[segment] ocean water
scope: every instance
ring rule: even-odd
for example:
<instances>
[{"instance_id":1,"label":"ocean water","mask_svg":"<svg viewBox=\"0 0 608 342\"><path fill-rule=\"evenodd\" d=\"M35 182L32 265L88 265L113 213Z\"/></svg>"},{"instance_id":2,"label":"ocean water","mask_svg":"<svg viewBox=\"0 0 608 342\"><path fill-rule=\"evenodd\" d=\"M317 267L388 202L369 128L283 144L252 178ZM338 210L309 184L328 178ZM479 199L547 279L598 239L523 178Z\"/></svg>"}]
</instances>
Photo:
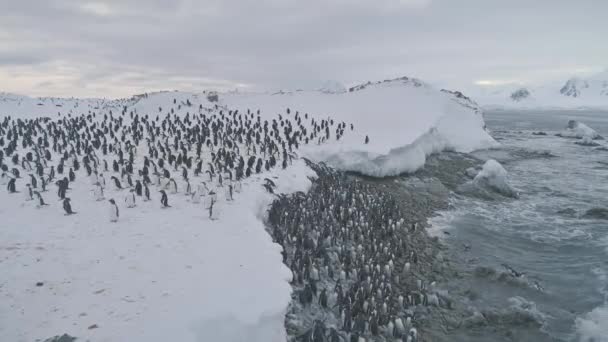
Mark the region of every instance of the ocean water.
<instances>
[{"instance_id":1,"label":"ocean water","mask_svg":"<svg viewBox=\"0 0 608 342\"><path fill-rule=\"evenodd\" d=\"M502 145L499 149L474 153L480 159L497 159L508 172L508 182L520 193L517 199L498 196L491 198L484 198L468 194L464 191L453 196L451 209L434 218L431 223L451 249L452 255L467 276L454 283L451 290L465 297L472 311L478 311L496 320L480 326L474 326L455 336L454 340L473 341L568 341L601 342L608 341L608 220L583 217L587 210L594 208L608 208L608 152L594 147L576 145L575 140L554 136L572 120L581 121L608 138L608 112L577 111L535 111L517 112L501 111L485 113L487 127ZM608 141L597 141L603 146L608 147ZM548 135L533 135L540 130Z\"/></svg>"}]
</instances>

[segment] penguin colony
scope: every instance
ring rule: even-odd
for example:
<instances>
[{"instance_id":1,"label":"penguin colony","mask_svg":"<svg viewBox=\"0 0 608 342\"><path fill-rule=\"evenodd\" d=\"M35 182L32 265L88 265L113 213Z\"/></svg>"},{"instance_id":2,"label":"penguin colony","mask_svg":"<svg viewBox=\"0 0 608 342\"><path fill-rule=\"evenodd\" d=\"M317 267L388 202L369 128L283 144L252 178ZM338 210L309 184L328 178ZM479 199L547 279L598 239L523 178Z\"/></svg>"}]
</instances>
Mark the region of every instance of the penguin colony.
<instances>
[{"instance_id":1,"label":"penguin colony","mask_svg":"<svg viewBox=\"0 0 608 342\"><path fill-rule=\"evenodd\" d=\"M171 196L181 194L189 197L189 201L194 204L202 203L210 219L219 219L218 194L226 201L232 201L242 189L241 181L276 167L287 168L297 156L296 150L303 144L321 144L332 139L339 139L354 126L329 119L317 120L308 114L292 113L289 109L270 120L263 120L260 111L243 113L219 107L209 108L193 105L190 100L177 102L174 98L173 106L166 110L159 106L157 113L140 113L125 106L116 105L113 109L94 107L79 115L58 113L58 118L43 117L32 119L14 118L7 116L0 120L0 183L9 195L24 192L26 201L36 202L36 208L53 207L54 197L61 202L65 216L78 214L78 204L68 196L77 177L88 177L94 200L106 202L110 222L118 222L123 209L136 208L141 201L157 200L161 208L171 208ZM266 179L262 186L272 194L276 186L272 180ZM185 115L177 115L176 111L189 110ZM54 187L55 195L44 195Z\"/></svg>"},{"instance_id":2,"label":"penguin colony","mask_svg":"<svg viewBox=\"0 0 608 342\"><path fill-rule=\"evenodd\" d=\"M273 204L269 211L268 228L275 242L283 246L283 261L291 269L293 276L292 285L294 289L291 308L285 321L292 340L309 342L422 341L416 328L419 311L440 305L434 282L427 284L420 275L419 257L416 246L417 224L404 219L400 206L390 194L379 193L368 184L334 171L322 164L314 164L306 161L319 175L308 194L300 192L288 197L281 195Z\"/></svg>"}]
</instances>

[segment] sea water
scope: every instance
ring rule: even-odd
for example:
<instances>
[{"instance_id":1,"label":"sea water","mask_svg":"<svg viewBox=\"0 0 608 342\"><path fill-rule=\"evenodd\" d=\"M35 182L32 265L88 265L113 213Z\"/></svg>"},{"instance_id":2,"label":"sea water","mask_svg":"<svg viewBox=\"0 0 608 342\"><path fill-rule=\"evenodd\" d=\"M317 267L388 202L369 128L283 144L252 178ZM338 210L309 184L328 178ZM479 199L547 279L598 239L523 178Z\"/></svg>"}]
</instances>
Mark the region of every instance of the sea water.
<instances>
[{"instance_id":1,"label":"sea water","mask_svg":"<svg viewBox=\"0 0 608 342\"><path fill-rule=\"evenodd\" d=\"M495 159L508 171L508 183L519 193L518 198L498 196L491 198L479 197L463 191L452 197L452 208L430 221L434 228L440 228L442 238L461 262L460 266L469 276L453 283L451 291L468 294L467 300L473 311L497 313L498 319L486 325L497 325L495 329L470 329L470 334L460 334L455 340L484 341L505 340L528 341L608 341L608 220L596 217L587 217L584 213L593 208L608 209L608 150L603 150L601 146L608 147L608 141L598 141L600 147L575 145L576 139L561 138L555 135L565 128L569 120L577 120L586 124L608 139L608 112L586 111L495 111L484 114L487 126L502 148L476 152L475 156L483 160Z\"/></svg>"}]
</instances>

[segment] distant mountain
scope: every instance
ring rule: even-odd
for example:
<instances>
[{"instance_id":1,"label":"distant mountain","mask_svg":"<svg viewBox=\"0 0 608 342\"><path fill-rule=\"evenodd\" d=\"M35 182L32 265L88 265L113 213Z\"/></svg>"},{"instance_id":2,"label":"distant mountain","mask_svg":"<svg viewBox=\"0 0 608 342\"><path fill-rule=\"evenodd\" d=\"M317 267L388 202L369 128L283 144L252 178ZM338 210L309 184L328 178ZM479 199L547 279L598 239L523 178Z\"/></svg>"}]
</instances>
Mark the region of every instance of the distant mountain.
<instances>
[{"instance_id":1,"label":"distant mountain","mask_svg":"<svg viewBox=\"0 0 608 342\"><path fill-rule=\"evenodd\" d=\"M535 87L530 86L512 85L496 87L485 87L471 91L475 99L485 108L530 108L565 109L581 109L588 108L608 110L608 70L587 78L573 77L564 81Z\"/></svg>"}]
</instances>

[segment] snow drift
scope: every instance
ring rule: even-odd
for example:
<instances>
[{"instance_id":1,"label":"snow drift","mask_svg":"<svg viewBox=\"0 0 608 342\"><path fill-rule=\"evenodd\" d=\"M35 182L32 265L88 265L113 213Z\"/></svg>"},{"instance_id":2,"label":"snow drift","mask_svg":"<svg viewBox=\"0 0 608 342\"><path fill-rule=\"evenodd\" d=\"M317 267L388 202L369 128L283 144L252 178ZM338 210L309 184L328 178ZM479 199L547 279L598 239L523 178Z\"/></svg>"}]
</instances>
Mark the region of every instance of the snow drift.
<instances>
[{"instance_id":1,"label":"snow drift","mask_svg":"<svg viewBox=\"0 0 608 342\"><path fill-rule=\"evenodd\" d=\"M375 177L393 176L414 171L423 166L429 154L450 150L465 152L498 145L486 131L482 113L476 103L458 92L439 91L418 80L405 77L397 79L351 87L347 93L326 93L315 91L282 92L275 94L247 94L233 93L220 96L220 102L228 108L244 111L249 109L272 113L284 113L287 108L321 118L332 118L339 122L346 122L346 130L354 129L338 141L320 146L310 145L303 148L301 152L312 160L326 162L340 170L351 171ZM364 143L369 136L369 143Z\"/></svg>"}]
</instances>

